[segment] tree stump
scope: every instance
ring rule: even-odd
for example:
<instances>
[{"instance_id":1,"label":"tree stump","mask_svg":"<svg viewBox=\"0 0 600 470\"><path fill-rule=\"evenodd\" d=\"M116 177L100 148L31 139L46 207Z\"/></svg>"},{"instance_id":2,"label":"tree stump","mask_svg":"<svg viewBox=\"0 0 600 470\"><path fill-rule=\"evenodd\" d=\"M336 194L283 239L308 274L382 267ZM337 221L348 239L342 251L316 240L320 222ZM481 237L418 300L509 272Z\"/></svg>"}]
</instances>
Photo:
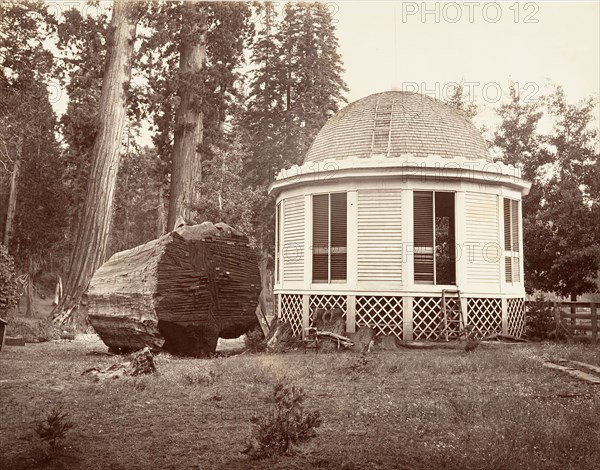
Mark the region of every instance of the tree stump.
<instances>
[{"instance_id":1,"label":"tree stump","mask_svg":"<svg viewBox=\"0 0 600 470\"><path fill-rule=\"evenodd\" d=\"M346 324L343 311L340 308L328 309L317 308L314 313L314 325L318 331L326 331L340 335L345 336ZM338 349L338 343L334 340L326 338L319 342L319 348L324 352L334 351Z\"/></svg>"}]
</instances>

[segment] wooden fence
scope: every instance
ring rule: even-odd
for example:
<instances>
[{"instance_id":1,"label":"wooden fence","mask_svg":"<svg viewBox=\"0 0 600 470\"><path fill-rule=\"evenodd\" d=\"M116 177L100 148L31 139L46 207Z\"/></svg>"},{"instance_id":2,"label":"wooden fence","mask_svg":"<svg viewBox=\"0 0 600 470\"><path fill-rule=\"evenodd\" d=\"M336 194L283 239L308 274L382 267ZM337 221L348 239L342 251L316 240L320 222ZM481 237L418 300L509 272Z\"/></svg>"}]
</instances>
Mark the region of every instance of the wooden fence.
<instances>
[{"instance_id":1,"label":"wooden fence","mask_svg":"<svg viewBox=\"0 0 600 470\"><path fill-rule=\"evenodd\" d=\"M589 335L591 331L592 338L596 343L598 340L598 305L593 302L566 301L562 302L553 302L555 317L568 332L573 335Z\"/></svg>"}]
</instances>

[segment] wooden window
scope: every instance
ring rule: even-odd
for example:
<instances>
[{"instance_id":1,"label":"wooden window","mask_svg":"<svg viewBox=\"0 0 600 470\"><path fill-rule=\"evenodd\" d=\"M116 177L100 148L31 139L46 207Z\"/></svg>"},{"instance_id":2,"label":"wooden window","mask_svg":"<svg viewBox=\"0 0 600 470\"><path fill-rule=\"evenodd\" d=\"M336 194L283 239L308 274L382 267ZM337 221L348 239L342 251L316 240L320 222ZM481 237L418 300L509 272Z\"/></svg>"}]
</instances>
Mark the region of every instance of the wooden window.
<instances>
[{"instance_id":1,"label":"wooden window","mask_svg":"<svg viewBox=\"0 0 600 470\"><path fill-rule=\"evenodd\" d=\"M434 284L434 258L433 254L434 238L433 213L433 192L416 191L414 194L414 277L415 283L426 284Z\"/></svg>"},{"instance_id":2,"label":"wooden window","mask_svg":"<svg viewBox=\"0 0 600 470\"><path fill-rule=\"evenodd\" d=\"M517 200L504 198L503 204L504 220L504 238L505 260L505 280L507 283L520 282L520 257L519 234L519 205Z\"/></svg>"},{"instance_id":3,"label":"wooden window","mask_svg":"<svg viewBox=\"0 0 600 470\"><path fill-rule=\"evenodd\" d=\"M346 281L347 277L347 197L346 193L334 193L330 194L313 195L313 283L327 283L339 281Z\"/></svg>"},{"instance_id":4,"label":"wooden window","mask_svg":"<svg viewBox=\"0 0 600 470\"><path fill-rule=\"evenodd\" d=\"M418 284L437 284L450 285L455 284L455 228L454 193L448 192L422 191L415 191L413 207L414 235L414 282Z\"/></svg>"},{"instance_id":5,"label":"wooden window","mask_svg":"<svg viewBox=\"0 0 600 470\"><path fill-rule=\"evenodd\" d=\"M275 249L276 253L275 266L275 282L276 284L280 282L281 258L280 254L281 248L281 202L276 207L275 233Z\"/></svg>"}]
</instances>

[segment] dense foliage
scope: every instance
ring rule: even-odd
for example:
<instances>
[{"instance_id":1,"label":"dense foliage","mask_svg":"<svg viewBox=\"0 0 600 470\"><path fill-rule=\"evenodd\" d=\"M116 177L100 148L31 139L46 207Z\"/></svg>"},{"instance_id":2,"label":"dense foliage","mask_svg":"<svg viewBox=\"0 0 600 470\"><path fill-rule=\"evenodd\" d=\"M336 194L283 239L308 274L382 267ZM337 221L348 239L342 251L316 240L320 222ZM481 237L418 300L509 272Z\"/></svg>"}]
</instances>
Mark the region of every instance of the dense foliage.
<instances>
[{"instance_id":1,"label":"dense foliage","mask_svg":"<svg viewBox=\"0 0 600 470\"><path fill-rule=\"evenodd\" d=\"M554 310L552 302L548 301L544 296L538 293L533 301L528 303L526 311L526 329L525 334L527 338L541 340L550 339L552 335L551 334L556 331L556 324L554 316Z\"/></svg>"},{"instance_id":2,"label":"dense foliage","mask_svg":"<svg viewBox=\"0 0 600 470\"><path fill-rule=\"evenodd\" d=\"M16 306L18 301L18 283L16 277L13 257L9 255L6 247L0 244L0 313L3 318L6 314L6 313Z\"/></svg>"},{"instance_id":3,"label":"dense foliage","mask_svg":"<svg viewBox=\"0 0 600 470\"><path fill-rule=\"evenodd\" d=\"M521 167L524 178L532 182L530 194L523 199L523 218L525 253L525 278L528 291L539 290L572 297L584 293L597 291L600 266L600 211L598 130L593 126L595 100L590 98L574 104L568 103L561 87L556 87L539 102L523 103L515 88L511 86L510 101L497 110L502 121L494 136L494 144L503 156L505 162ZM544 134L538 130L538 124L544 113L552 118L554 126L550 133Z\"/></svg>"}]
</instances>

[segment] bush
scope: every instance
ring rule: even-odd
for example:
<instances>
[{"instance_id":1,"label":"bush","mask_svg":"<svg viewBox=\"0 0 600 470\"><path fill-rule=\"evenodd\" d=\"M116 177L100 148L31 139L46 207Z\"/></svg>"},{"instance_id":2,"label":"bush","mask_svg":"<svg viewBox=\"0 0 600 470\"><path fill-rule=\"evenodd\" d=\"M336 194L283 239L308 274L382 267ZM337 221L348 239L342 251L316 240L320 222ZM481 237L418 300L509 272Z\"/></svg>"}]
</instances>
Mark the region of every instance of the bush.
<instances>
[{"instance_id":1,"label":"bush","mask_svg":"<svg viewBox=\"0 0 600 470\"><path fill-rule=\"evenodd\" d=\"M367 372L370 368L369 360L367 351L363 351L350 365L349 368L352 372L360 374Z\"/></svg>"},{"instance_id":2,"label":"bush","mask_svg":"<svg viewBox=\"0 0 600 470\"><path fill-rule=\"evenodd\" d=\"M5 314L17 306L19 297L18 290L18 285L13 258L9 254L5 246L0 243L0 314L6 315Z\"/></svg>"},{"instance_id":3,"label":"bush","mask_svg":"<svg viewBox=\"0 0 600 470\"><path fill-rule=\"evenodd\" d=\"M61 328L53 323L49 320L26 318L12 314L8 316L9 323L7 329L7 335L12 336L22 336L28 342L34 342L36 341L43 342L60 339L61 337ZM73 327L61 327L70 333L74 332Z\"/></svg>"},{"instance_id":4,"label":"bush","mask_svg":"<svg viewBox=\"0 0 600 470\"><path fill-rule=\"evenodd\" d=\"M542 294L537 294L534 301L529 303L526 312L526 336L529 338L542 340L551 338L556 327L554 317L552 302L546 300Z\"/></svg>"},{"instance_id":5,"label":"bush","mask_svg":"<svg viewBox=\"0 0 600 470\"><path fill-rule=\"evenodd\" d=\"M246 333L245 340L245 345L247 350L251 352L261 352L265 351L266 347L266 341L264 335L259 325L252 330Z\"/></svg>"},{"instance_id":6,"label":"bush","mask_svg":"<svg viewBox=\"0 0 600 470\"><path fill-rule=\"evenodd\" d=\"M256 459L278 455L291 455L295 452L296 444L316 436L315 429L321 425L322 421L318 411L305 412L303 402L306 396L301 388L291 385L282 380L276 384L268 401L273 404L273 409L269 412L262 415L255 415L250 420L255 426L250 437L246 441L247 447L243 452Z\"/></svg>"},{"instance_id":7,"label":"bush","mask_svg":"<svg viewBox=\"0 0 600 470\"><path fill-rule=\"evenodd\" d=\"M185 385L198 385L209 386L213 384L216 376L215 372L212 370L207 371L201 370L195 370L184 373L182 376L182 379Z\"/></svg>"}]
</instances>

